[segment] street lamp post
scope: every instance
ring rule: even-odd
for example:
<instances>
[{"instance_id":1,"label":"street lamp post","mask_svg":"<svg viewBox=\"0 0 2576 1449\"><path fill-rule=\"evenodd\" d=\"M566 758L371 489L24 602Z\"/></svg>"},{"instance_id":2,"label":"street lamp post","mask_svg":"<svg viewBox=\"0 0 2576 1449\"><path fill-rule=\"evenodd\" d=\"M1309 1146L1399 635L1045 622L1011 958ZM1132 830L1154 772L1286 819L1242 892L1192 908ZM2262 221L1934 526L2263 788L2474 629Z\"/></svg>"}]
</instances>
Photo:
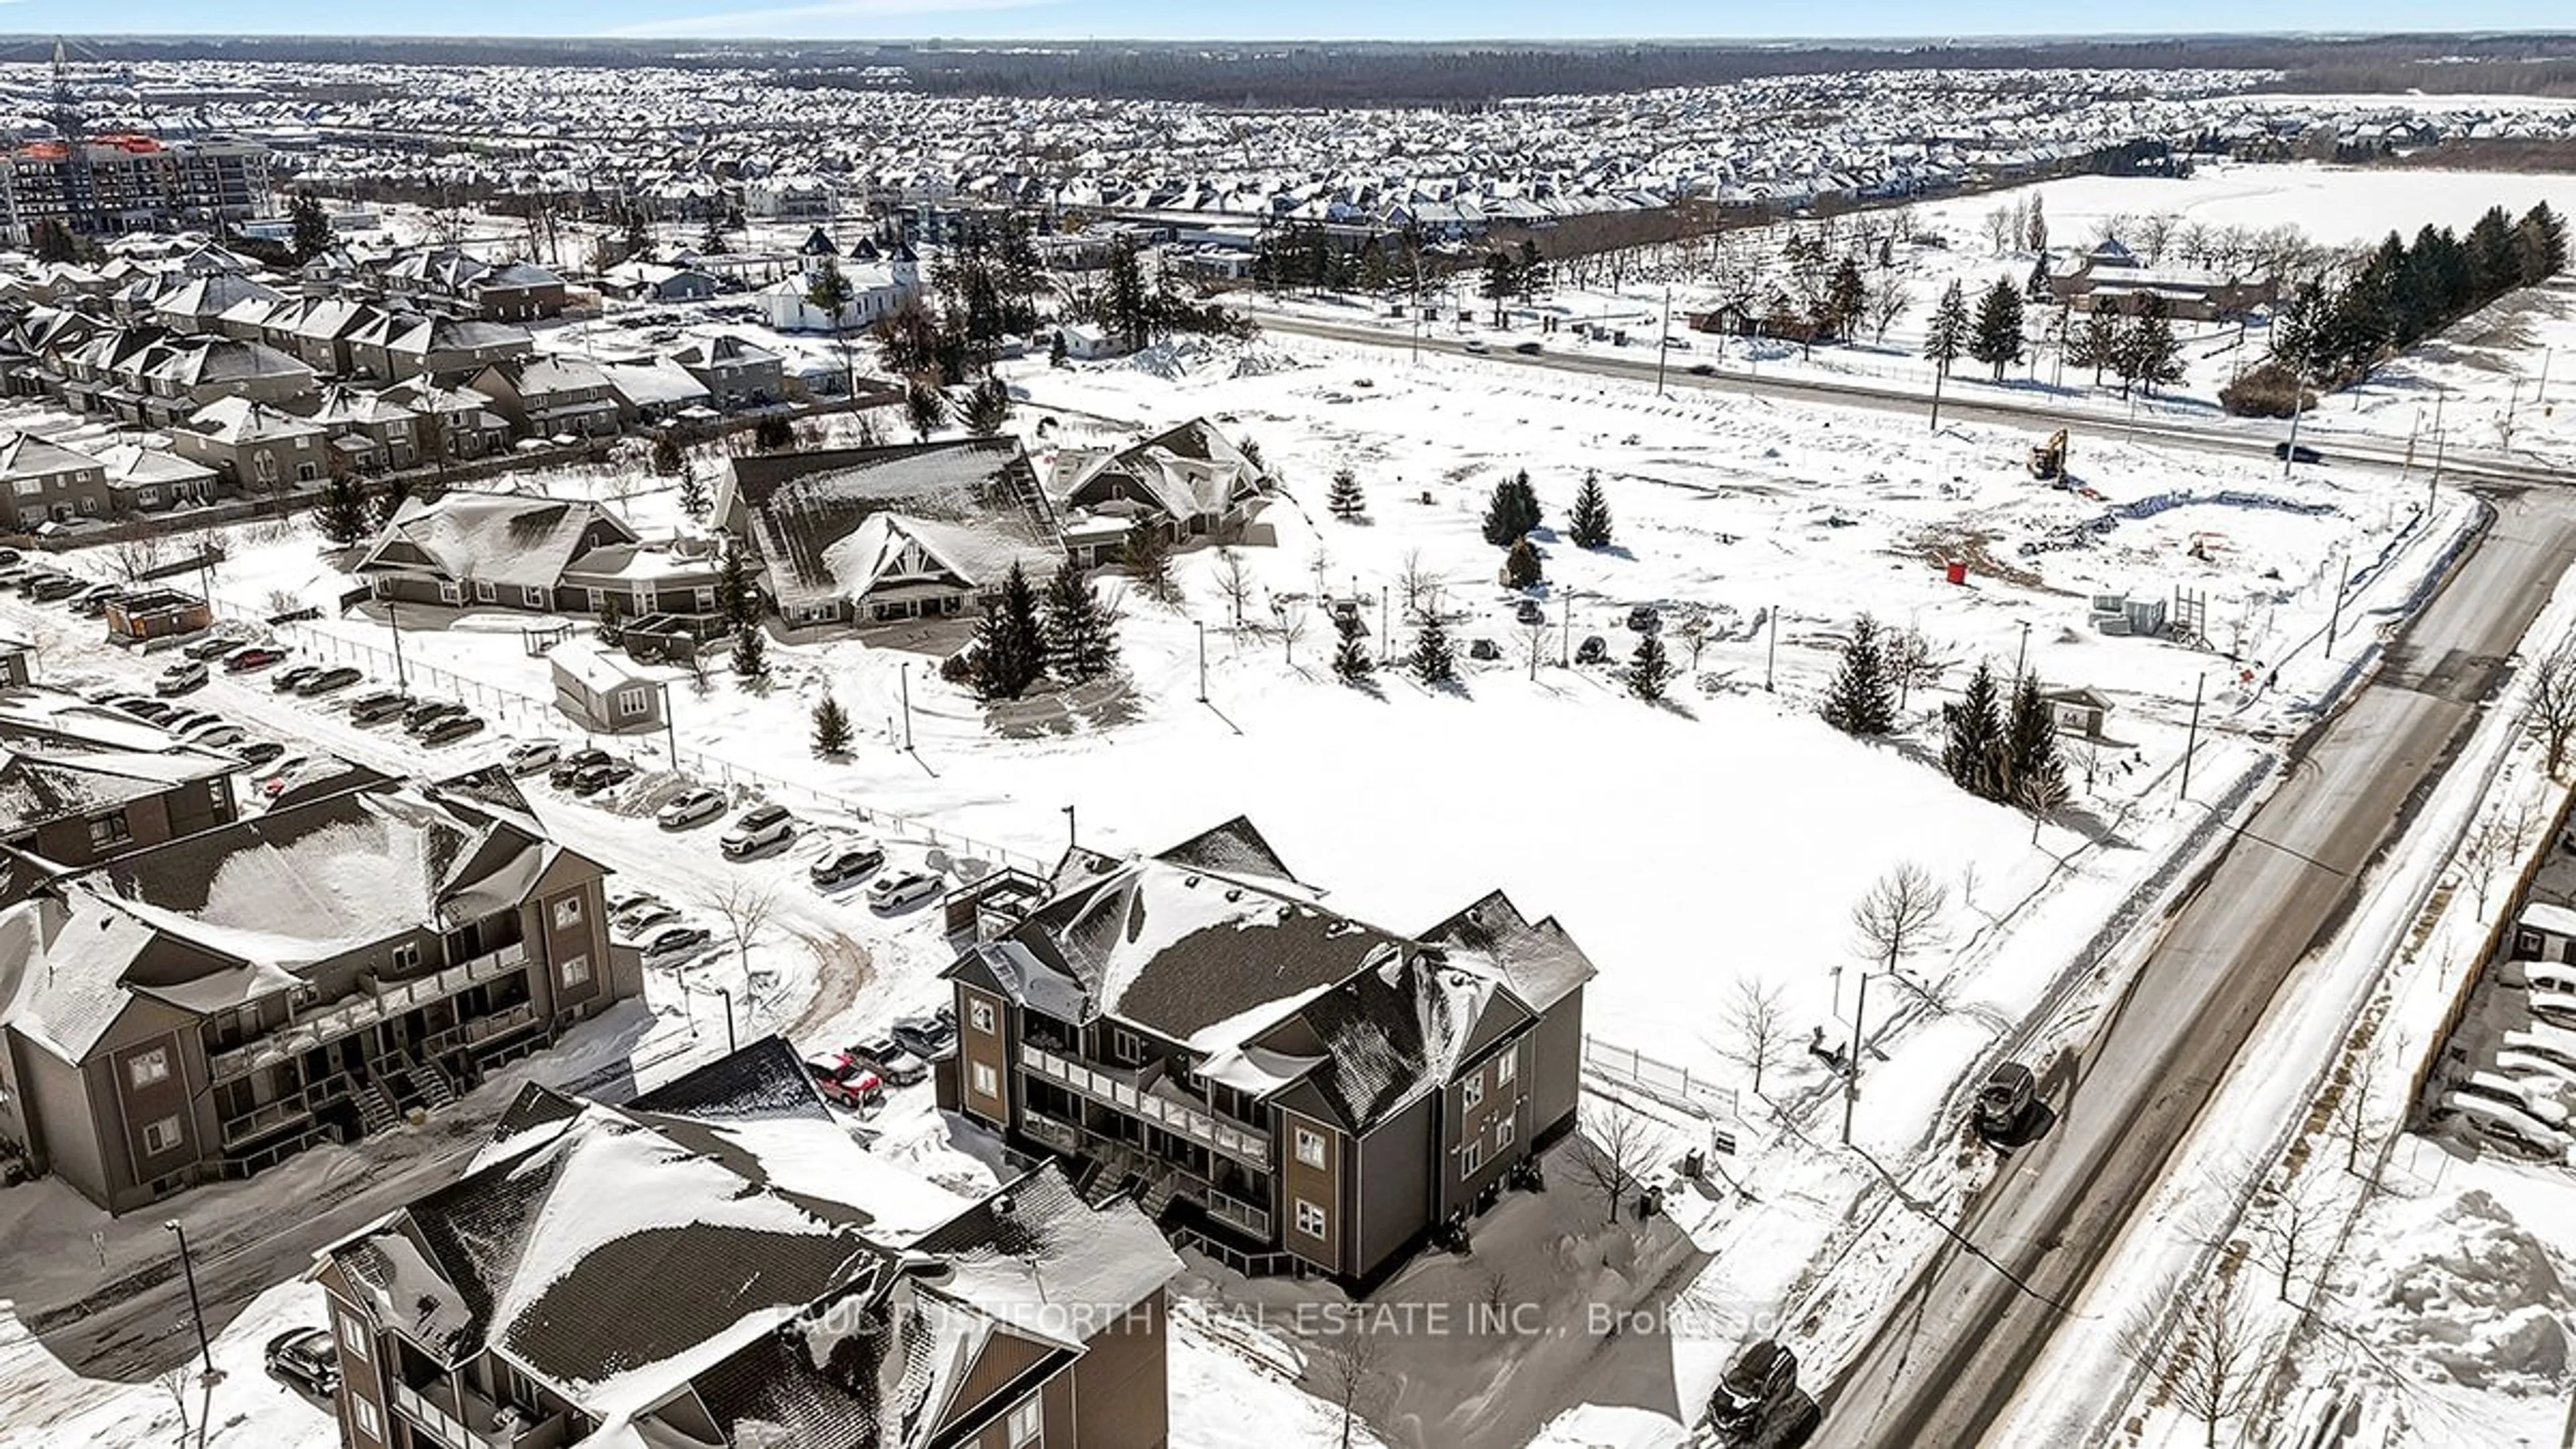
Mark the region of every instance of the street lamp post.
<instances>
[{"instance_id":1,"label":"street lamp post","mask_svg":"<svg viewBox=\"0 0 2576 1449\"><path fill-rule=\"evenodd\" d=\"M1852 1038L1845 1079L1845 1104L1841 1132L1842 1144L1851 1144L1858 1077L1863 1046L1867 985L1872 976L1882 974L1893 976L1893 972L1880 973L1863 967L1855 973L1858 977L1853 1015Z\"/></svg>"},{"instance_id":2,"label":"street lamp post","mask_svg":"<svg viewBox=\"0 0 2576 1449\"><path fill-rule=\"evenodd\" d=\"M730 988L719 986L711 988L721 999L724 1003L728 1051L729 1055L738 1051L735 1022L735 1006Z\"/></svg>"},{"instance_id":3,"label":"street lamp post","mask_svg":"<svg viewBox=\"0 0 2576 1449\"><path fill-rule=\"evenodd\" d=\"M402 651L399 618L399 600L389 596L386 601L388 620L392 635L392 648L398 688L407 691L407 674Z\"/></svg>"},{"instance_id":4,"label":"street lamp post","mask_svg":"<svg viewBox=\"0 0 2576 1449\"><path fill-rule=\"evenodd\" d=\"M217 1374L211 1358L211 1349L202 1312L201 1300L193 1270L193 1261L183 1226L177 1219L166 1221L165 1226L177 1239L192 1319L199 1344L205 1375L210 1384Z\"/></svg>"},{"instance_id":5,"label":"street lamp post","mask_svg":"<svg viewBox=\"0 0 2576 1449\"><path fill-rule=\"evenodd\" d=\"M901 662L899 673L903 723L903 748L908 753L913 751L912 719L909 701L909 685L908 680L909 660Z\"/></svg>"},{"instance_id":6,"label":"street lamp post","mask_svg":"<svg viewBox=\"0 0 2576 1449\"><path fill-rule=\"evenodd\" d=\"M1207 689L1207 673L1205 643L1205 625L1203 621L1194 621L1197 633L1198 673L1198 687L1197 702L1204 704L1208 702Z\"/></svg>"}]
</instances>

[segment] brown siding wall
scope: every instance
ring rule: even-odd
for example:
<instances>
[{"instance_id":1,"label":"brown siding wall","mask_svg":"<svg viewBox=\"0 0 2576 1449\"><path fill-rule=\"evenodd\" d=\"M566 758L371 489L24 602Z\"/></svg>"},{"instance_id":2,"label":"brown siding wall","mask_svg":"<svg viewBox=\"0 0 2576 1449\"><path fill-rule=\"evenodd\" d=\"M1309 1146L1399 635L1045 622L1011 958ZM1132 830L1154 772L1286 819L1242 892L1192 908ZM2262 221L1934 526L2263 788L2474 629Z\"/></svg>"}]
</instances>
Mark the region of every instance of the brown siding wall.
<instances>
[{"instance_id":1,"label":"brown siding wall","mask_svg":"<svg viewBox=\"0 0 2576 1449\"><path fill-rule=\"evenodd\" d=\"M1012 1028L1006 1001L960 982L957 986L957 1012L959 1027L958 1067L963 1111L997 1126L1008 1126L1013 1115L1007 1035ZM977 1091L974 1067L979 1064L989 1067L999 1090L990 1094ZM990 1007L994 1028L989 1034L975 1029L975 1009L978 1004Z\"/></svg>"},{"instance_id":2,"label":"brown siding wall","mask_svg":"<svg viewBox=\"0 0 2576 1449\"><path fill-rule=\"evenodd\" d=\"M1573 1121L1580 1090L1583 990L1577 987L1549 1009L1526 1039L1531 1045L1522 1066L1531 1109L1526 1125L1532 1136L1544 1136Z\"/></svg>"},{"instance_id":3,"label":"brown siding wall","mask_svg":"<svg viewBox=\"0 0 2576 1449\"><path fill-rule=\"evenodd\" d=\"M1114 1325L1094 1335L1072 1372L1076 1440L1083 1446L1133 1446L1137 1449L1163 1449L1169 1436L1169 1397L1166 1329L1167 1293L1160 1289Z\"/></svg>"},{"instance_id":4,"label":"brown siding wall","mask_svg":"<svg viewBox=\"0 0 2576 1449\"><path fill-rule=\"evenodd\" d=\"M326 1267L318 1278L325 1291L327 1322L335 1343L341 1384L334 1405L340 1424L343 1444L363 1449L389 1442L391 1433L389 1396L380 1369L384 1354L383 1344L374 1338L369 1319L352 1306L346 1283L336 1267ZM373 1406L380 1434L373 1438L362 1434L352 1399L364 1399ZM367 1336L365 1353L355 1352L347 1331L354 1322Z\"/></svg>"},{"instance_id":5,"label":"brown siding wall","mask_svg":"<svg viewBox=\"0 0 2576 1449\"><path fill-rule=\"evenodd\" d=\"M98 1119L90 1077L42 1049L20 1041L13 1030L8 1034L24 1097L20 1104L32 1165L52 1171L97 1204L108 1206L111 1193L105 1162L106 1129Z\"/></svg>"},{"instance_id":6,"label":"brown siding wall","mask_svg":"<svg viewBox=\"0 0 2576 1449\"><path fill-rule=\"evenodd\" d=\"M603 919L604 895L598 881L587 881L573 888L540 896L531 905L537 916L527 932L528 939L540 941L549 997L555 1014L584 1011L609 998L611 967ZM577 957L584 963L588 977L579 983L567 984L563 966ZM577 917L561 922L557 913L568 904Z\"/></svg>"},{"instance_id":7,"label":"brown siding wall","mask_svg":"<svg viewBox=\"0 0 2576 1449\"><path fill-rule=\"evenodd\" d=\"M1276 1236L1286 1249L1335 1273L1344 1272L1348 1211L1343 1196L1346 1139L1336 1128L1282 1108L1278 1148L1280 1164L1281 1198L1277 1205ZM1296 1153L1296 1132L1301 1128L1322 1135L1325 1141L1325 1167L1318 1169L1305 1164ZM1325 1213L1325 1232L1321 1239L1307 1233L1297 1225L1297 1204L1301 1200L1320 1206Z\"/></svg>"},{"instance_id":8,"label":"brown siding wall","mask_svg":"<svg viewBox=\"0 0 2576 1449\"><path fill-rule=\"evenodd\" d=\"M1361 1140L1356 1155L1359 1163L1355 1193L1357 1229L1351 1274L1366 1277L1419 1233L1431 1222L1432 1176L1440 1160L1435 1135L1439 1104L1438 1094L1426 1094L1393 1117L1382 1122Z\"/></svg>"},{"instance_id":9,"label":"brown siding wall","mask_svg":"<svg viewBox=\"0 0 2576 1449\"><path fill-rule=\"evenodd\" d=\"M122 1142L123 1162L131 1183L138 1186L183 1170L196 1160L199 1135L191 1100L188 1064L180 1033L167 1031L112 1053L107 1060L112 1074L110 1088L120 1108L111 1140ZM166 1054L168 1074L149 1086L134 1086L133 1065L157 1051ZM177 1141L155 1154L146 1145L146 1129L152 1122L176 1119Z\"/></svg>"},{"instance_id":10,"label":"brown siding wall","mask_svg":"<svg viewBox=\"0 0 2576 1449\"><path fill-rule=\"evenodd\" d=\"M1515 1042L1461 1073L1443 1092L1445 1106L1439 1216L1463 1208L1472 1210L1473 1201L1485 1187L1500 1178L1504 1164L1525 1149L1528 1128L1521 1109L1527 1082L1526 1046ZM1515 1127L1510 1145L1497 1149L1494 1123L1508 1119ZM1465 1148L1470 1142L1479 1146L1479 1165L1471 1172L1466 1169ZM1498 1062L1508 1054L1515 1062L1515 1077L1509 1081L1502 1080ZM1482 1100L1472 1109L1465 1104L1469 1083L1478 1084Z\"/></svg>"}]
</instances>

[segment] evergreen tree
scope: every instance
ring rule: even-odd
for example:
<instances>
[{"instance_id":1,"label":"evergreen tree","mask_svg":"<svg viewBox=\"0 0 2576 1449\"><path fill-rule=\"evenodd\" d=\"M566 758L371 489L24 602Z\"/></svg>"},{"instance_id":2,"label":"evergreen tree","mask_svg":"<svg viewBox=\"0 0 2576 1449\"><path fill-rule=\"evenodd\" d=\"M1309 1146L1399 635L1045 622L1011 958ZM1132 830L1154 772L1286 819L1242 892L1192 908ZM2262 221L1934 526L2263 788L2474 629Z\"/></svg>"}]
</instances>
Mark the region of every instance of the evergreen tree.
<instances>
[{"instance_id":1,"label":"evergreen tree","mask_svg":"<svg viewBox=\"0 0 2576 1449\"><path fill-rule=\"evenodd\" d=\"M1425 609L1407 663L1417 679L1426 684L1436 685L1453 681L1456 676L1455 654L1444 623L1436 605Z\"/></svg>"},{"instance_id":2,"label":"evergreen tree","mask_svg":"<svg viewBox=\"0 0 2576 1449\"><path fill-rule=\"evenodd\" d=\"M1112 254L1102 304L1106 313L1104 320L1129 351L1141 349L1150 342L1155 309L1155 297L1144 276L1139 252L1133 240L1122 237Z\"/></svg>"},{"instance_id":3,"label":"evergreen tree","mask_svg":"<svg viewBox=\"0 0 2576 1449\"><path fill-rule=\"evenodd\" d=\"M1069 352L1063 331L1059 329L1052 334L1049 346L1048 358L1050 366L1054 368L1065 368L1069 361Z\"/></svg>"},{"instance_id":4,"label":"evergreen tree","mask_svg":"<svg viewBox=\"0 0 2576 1449\"><path fill-rule=\"evenodd\" d=\"M2016 683L2003 743L2005 764L2001 801L2041 814L2065 800L2066 788L2053 711L2043 701L2037 679L2026 674Z\"/></svg>"},{"instance_id":5,"label":"evergreen tree","mask_svg":"<svg viewBox=\"0 0 2576 1449\"><path fill-rule=\"evenodd\" d=\"M705 479L694 469L683 466L677 483L677 499L685 515L692 520L703 521L711 510L711 499Z\"/></svg>"},{"instance_id":6,"label":"evergreen tree","mask_svg":"<svg viewBox=\"0 0 2576 1449\"><path fill-rule=\"evenodd\" d=\"M1353 470L1346 467L1336 471L1331 480L1327 501L1328 510L1335 516L1347 520L1358 518L1365 510L1365 501L1362 487Z\"/></svg>"},{"instance_id":7,"label":"evergreen tree","mask_svg":"<svg viewBox=\"0 0 2576 1449\"><path fill-rule=\"evenodd\" d=\"M1854 258L1846 255L1836 267L1824 293L1823 319L1828 335L1838 339L1850 339L1869 302L1867 285Z\"/></svg>"},{"instance_id":8,"label":"evergreen tree","mask_svg":"<svg viewBox=\"0 0 2576 1449\"><path fill-rule=\"evenodd\" d=\"M1177 591L1171 565L1169 540L1152 523L1137 523L1127 532L1118 551L1118 562L1149 598L1169 603Z\"/></svg>"},{"instance_id":9,"label":"evergreen tree","mask_svg":"<svg viewBox=\"0 0 2576 1449\"><path fill-rule=\"evenodd\" d=\"M1505 303L1520 292L1521 286L1517 267L1508 251L1497 250L1486 255L1478 294L1494 303L1494 326L1501 327L1505 322Z\"/></svg>"},{"instance_id":10,"label":"evergreen tree","mask_svg":"<svg viewBox=\"0 0 2576 1449\"><path fill-rule=\"evenodd\" d=\"M2104 369L2114 363L2119 355L2123 328L2120 314L2116 310L2097 306L2071 335L2068 346L2068 360L2092 368L2094 385L2100 385Z\"/></svg>"},{"instance_id":11,"label":"evergreen tree","mask_svg":"<svg viewBox=\"0 0 2576 1449\"><path fill-rule=\"evenodd\" d=\"M1043 673L1047 651L1037 594L1020 565L1015 562L1006 576L997 599L989 607L977 630L971 678L980 697L990 700L1019 697Z\"/></svg>"},{"instance_id":12,"label":"evergreen tree","mask_svg":"<svg viewBox=\"0 0 2576 1449\"><path fill-rule=\"evenodd\" d=\"M622 247L626 261L650 261L654 252L654 240L650 222L639 204L629 204L623 211Z\"/></svg>"},{"instance_id":13,"label":"evergreen tree","mask_svg":"<svg viewBox=\"0 0 2576 1449\"><path fill-rule=\"evenodd\" d=\"M970 390L961 418L969 433L979 437L991 437L1000 433L1010 417L1012 405L1007 386L998 378L989 375Z\"/></svg>"},{"instance_id":14,"label":"evergreen tree","mask_svg":"<svg viewBox=\"0 0 2576 1449\"><path fill-rule=\"evenodd\" d=\"M2521 284L2521 265L2514 242L2512 222L2502 206L2493 206L2483 213L2465 238L2473 295L2479 304L2495 298Z\"/></svg>"},{"instance_id":15,"label":"evergreen tree","mask_svg":"<svg viewBox=\"0 0 2576 1449\"><path fill-rule=\"evenodd\" d=\"M1483 521L1483 536L1488 544L1507 549L1539 526L1543 515L1526 469L1496 484Z\"/></svg>"},{"instance_id":16,"label":"evergreen tree","mask_svg":"<svg viewBox=\"0 0 2576 1449\"><path fill-rule=\"evenodd\" d=\"M1543 580L1543 559L1535 546L1527 537L1515 541L1506 554L1504 565L1504 581L1507 587L1519 590L1535 589Z\"/></svg>"},{"instance_id":17,"label":"evergreen tree","mask_svg":"<svg viewBox=\"0 0 2576 1449\"><path fill-rule=\"evenodd\" d=\"M1876 621L1865 613L1856 619L1842 654L1842 660L1821 711L1827 723L1847 734L1863 737L1883 736L1894 730L1896 713L1894 688Z\"/></svg>"},{"instance_id":18,"label":"evergreen tree","mask_svg":"<svg viewBox=\"0 0 2576 1449\"><path fill-rule=\"evenodd\" d=\"M2564 268L2567 258L2565 226L2546 201L2535 204L2515 226L2515 248L2521 285L2535 285L2555 275Z\"/></svg>"},{"instance_id":19,"label":"evergreen tree","mask_svg":"<svg viewBox=\"0 0 2576 1449\"><path fill-rule=\"evenodd\" d=\"M614 648L622 645L625 611L622 596L614 593L604 593L595 615L596 634L600 642Z\"/></svg>"},{"instance_id":20,"label":"evergreen tree","mask_svg":"<svg viewBox=\"0 0 2576 1449\"><path fill-rule=\"evenodd\" d=\"M2051 277L2049 256L2045 251L2040 251L2036 257L2026 288L2029 298L2035 302L2046 302L2051 296Z\"/></svg>"},{"instance_id":21,"label":"evergreen tree","mask_svg":"<svg viewBox=\"0 0 2576 1449\"><path fill-rule=\"evenodd\" d=\"M948 399L928 373L912 378L906 389L904 401L906 416L920 441L927 442L933 432L947 420L949 409Z\"/></svg>"},{"instance_id":22,"label":"evergreen tree","mask_svg":"<svg viewBox=\"0 0 2576 1449\"><path fill-rule=\"evenodd\" d=\"M805 303L824 317L844 364L846 392L855 396L855 361L846 336L847 311L856 293L833 255L825 254L806 274Z\"/></svg>"},{"instance_id":23,"label":"evergreen tree","mask_svg":"<svg viewBox=\"0 0 2576 1449\"><path fill-rule=\"evenodd\" d=\"M725 621L737 631L749 628L757 622L760 610L759 594L752 578L747 550L737 545L727 549L717 568L715 588L718 611Z\"/></svg>"},{"instance_id":24,"label":"evergreen tree","mask_svg":"<svg viewBox=\"0 0 2576 1449\"><path fill-rule=\"evenodd\" d=\"M652 472L658 475L667 476L681 472L685 459L676 440L668 431L655 432L649 451L649 465Z\"/></svg>"},{"instance_id":25,"label":"evergreen tree","mask_svg":"<svg viewBox=\"0 0 2576 1449\"><path fill-rule=\"evenodd\" d=\"M1569 516L1568 536L1578 547L1595 550L1606 548L1612 542L1612 517L1596 473L1588 469Z\"/></svg>"},{"instance_id":26,"label":"evergreen tree","mask_svg":"<svg viewBox=\"0 0 2576 1449\"><path fill-rule=\"evenodd\" d=\"M811 711L811 734L813 753L818 757L833 759L844 757L851 751L853 732L849 717L834 695L826 691Z\"/></svg>"},{"instance_id":27,"label":"evergreen tree","mask_svg":"<svg viewBox=\"0 0 2576 1449\"><path fill-rule=\"evenodd\" d=\"M1335 675L1347 682L1365 678L1373 672L1374 662L1363 639L1364 625L1355 609L1336 612L1332 617L1337 639L1332 665Z\"/></svg>"},{"instance_id":28,"label":"evergreen tree","mask_svg":"<svg viewBox=\"0 0 2576 1449\"><path fill-rule=\"evenodd\" d=\"M767 672L765 632L755 624L745 624L736 630L730 657L731 670L741 680L749 682L764 678Z\"/></svg>"},{"instance_id":29,"label":"evergreen tree","mask_svg":"<svg viewBox=\"0 0 2576 1449\"><path fill-rule=\"evenodd\" d=\"M1923 354L1944 377L1957 359L1966 353L1969 337L1969 319L1961 284L1954 278L1940 297L1927 328Z\"/></svg>"},{"instance_id":30,"label":"evergreen tree","mask_svg":"<svg viewBox=\"0 0 2576 1449\"><path fill-rule=\"evenodd\" d=\"M795 433L791 421L785 415L771 414L757 419L754 430L754 444L757 451L767 453L787 450L795 445Z\"/></svg>"},{"instance_id":31,"label":"evergreen tree","mask_svg":"<svg viewBox=\"0 0 2576 1449\"><path fill-rule=\"evenodd\" d=\"M294 261L300 264L328 251L333 244L334 234L328 215L319 200L308 191L299 191L289 206L290 233L289 250Z\"/></svg>"},{"instance_id":32,"label":"evergreen tree","mask_svg":"<svg viewBox=\"0 0 2576 1449\"><path fill-rule=\"evenodd\" d=\"M2041 254L2044 259L2049 242L2049 228L2045 217L2042 193L2032 192L2025 216L2024 245L2030 250Z\"/></svg>"},{"instance_id":33,"label":"evergreen tree","mask_svg":"<svg viewBox=\"0 0 2576 1449\"><path fill-rule=\"evenodd\" d=\"M76 263L82 258L79 239L60 221L48 218L38 221L33 230L33 243L37 260L46 263Z\"/></svg>"},{"instance_id":34,"label":"evergreen tree","mask_svg":"<svg viewBox=\"0 0 2576 1449\"><path fill-rule=\"evenodd\" d=\"M1060 568L1048 584L1044 597L1043 640L1047 665L1068 682L1085 682L1108 674L1117 664L1116 616L1083 573L1068 566Z\"/></svg>"},{"instance_id":35,"label":"evergreen tree","mask_svg":"<svg viewBox=\"0 0 2576 1449\"><path fill-rule=\"evenodd\" d=\"M2160 295L2150 291L2138 297L2135 311L2116 344L2114 363L2123 383L2123 394L2131 384L2140 387L2151 397L2157 387L2179 381L2184 371L2180 348L2170 322L2167 305Z\"/></svg>"},{"instance_id":36,"label":"evergreen tree","mask_svg":"<svg viewBox=\"0 0 2576 1449\"><path fill-rule=\"evenodd\" d=\"M1982 661L1971 676L1960 701L1943 705L1944 734L1943 767L1956 785L1982 798L2001 799L2004 789L2005 759L2005 729L1997 687L1991 667Z\"/></svg>"},{"instance_id":37,"label":"evergreen tree","mask_svg":"<svg viewBox=\"0 0 2576 1449\"><path fill-rule=\"evenodd\" d=\"M2023 357L2023 300L2019 289L1999 278L1981 298L1968 342L1968 355L1992 368L1994 380L2000 382L2007 366Z\"/></svg>"},{"instance_id":38,"label":"evergreen tree","mask_svg":"<svg viewBox=\"0 0 2576 1449\"><path fill-rule=\"evenodd\" d=\"M368 510L363 491L357 480L345 474L335 473L326 483L324 495L315 517L317 529L335 546L347 547L355 543L368 532Z\"/></svg>"},{"instance_id":39,"label":"evergreen tree","mask_svg":"<svg viewBox=\"0 0 2576 1449\"><path fill-rule=\"evenodd\" d=\"M1650 702L1661 700L1675 671L1658 633L1648 632L1641 636L1626 673L1627 686L1637 698Z\"/></svg>"}]
</instances>

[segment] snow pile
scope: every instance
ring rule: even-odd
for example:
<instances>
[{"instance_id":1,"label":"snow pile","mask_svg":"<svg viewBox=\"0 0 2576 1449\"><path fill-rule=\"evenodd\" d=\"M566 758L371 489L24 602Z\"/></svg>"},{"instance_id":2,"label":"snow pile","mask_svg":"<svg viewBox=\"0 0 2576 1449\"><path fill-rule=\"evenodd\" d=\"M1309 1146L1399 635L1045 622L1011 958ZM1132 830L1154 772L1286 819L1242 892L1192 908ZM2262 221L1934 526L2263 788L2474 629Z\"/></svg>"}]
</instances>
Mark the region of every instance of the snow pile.
<instances>
[{"instance_id":1,"label":"snow pile","mask_svg":"<svg viewBox=\"0 0 2576 1449\"><path fill-rule=\"evenodd\" d=\"M1257 377L1292 370L1302 365L1291 355L1269 344L1196 336L1172 336L1137 351L1122 361L1125 367L1171 381Z\"/></svg>"},{"instance_id":2,"label":"snow pile","mask_svg":"<svg viewBox=\"0 0 2576 1449\"><path fill-rule=\"evenodd\" d=\"M2555 1395L2567 1382L2568 1344L2562 1318L2568 1300L2555 1264L2539 1241L2492 1194L2476 1189L2462 1194L2412 1231L2395 1235L2363 1268L2364 1301L2384 1311L2369 1318L2367 1334L2429 1377L2446 1377L2459 1385L2516 1394Z\"/></svg>"}]
</instances>

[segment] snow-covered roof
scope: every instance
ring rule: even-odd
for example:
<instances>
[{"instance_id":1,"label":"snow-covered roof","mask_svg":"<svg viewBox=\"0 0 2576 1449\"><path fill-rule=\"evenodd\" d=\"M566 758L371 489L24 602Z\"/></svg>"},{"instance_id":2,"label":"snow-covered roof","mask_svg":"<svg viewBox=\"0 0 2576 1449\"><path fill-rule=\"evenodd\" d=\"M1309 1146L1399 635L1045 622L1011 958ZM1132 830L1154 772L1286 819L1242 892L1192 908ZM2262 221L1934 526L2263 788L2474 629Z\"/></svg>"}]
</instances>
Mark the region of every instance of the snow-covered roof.
<instances>
[{"instance_id":1,"label":"snow-covered roof","mask_svg":"<svg viewBox=\"0 0 2576 1449\"><path fill-rule=\"evenodd\" d=\"M2526 905L2517 919L2518 926L2576 939L2576 908L2552 902L2534 901Z\"/></svg>"},{"instance_id":2,"label":"snow-covered roof","mask_svg":"<svg viewBox=\"0 0 2576 1449\"><path fill-rule=\"evenodd\" d=\"M596 502L454 489L435 500L406 499L354 567L358 575L405 574L457 580L481 580L507 586L554 587L568 567L594 549L638 542L637 533L613 511Z\"/></svg>"},{"instance_id":3,"label":"snow-covered roof","mask_svg":"<svg viewBox=\"0 0 2576 1449\"><path fill-rule=\"evenodd\" d=\"M1143 442L1107 455L1089 455L1069 449L1059 455L1054 490L1068 506L1097 507L1122 501L1147 501L1176 520L1220 513L1263 496L1268 481L1261 468L1208 419L1191 420Z\"/></svg>"},{"instance_id":4,"label":"snow-covered roof","mask_svg":"<svg viewBox=\"0 0 2576 1449\"><path fill-rule=\"evenodd\" d=\"M1037 572L1049 571L1061 547L1028 461L1015 440L975 438L926 444L737 458L722 486L718 513L753 543L767 567L770 592L785 606L858 596L901 561L904 543L915 543L969 583L981 585L1017 559ZM869 527L882 514L897 518Z\"/></svg>"}]
</instances>

